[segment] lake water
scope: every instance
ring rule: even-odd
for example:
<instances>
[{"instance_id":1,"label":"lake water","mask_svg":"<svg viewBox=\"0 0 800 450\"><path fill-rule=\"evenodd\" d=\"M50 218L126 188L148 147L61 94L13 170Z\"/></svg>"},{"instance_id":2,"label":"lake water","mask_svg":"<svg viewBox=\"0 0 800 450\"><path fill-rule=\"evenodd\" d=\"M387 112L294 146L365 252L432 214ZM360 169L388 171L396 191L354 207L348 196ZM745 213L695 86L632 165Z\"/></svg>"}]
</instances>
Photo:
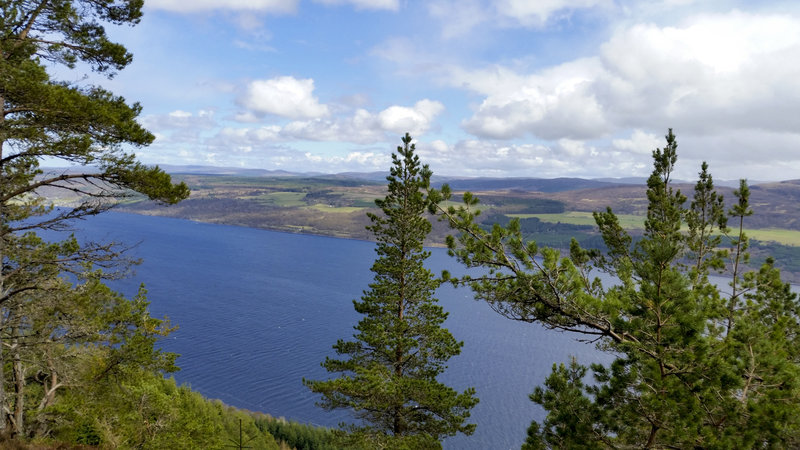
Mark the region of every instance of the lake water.
<instances>
[{"instance_id":1,"label":"lake water","mask_svg":"<svg viewBox=\"0 0 800 450\"><path fill-rule=\"evenodd\" d=\"M97 240L139 244L131 253L144 260L133 277L114 286L131 296L141 282L146 284L153 317L167 316L180 328L160 343L163 349L181 354L176 380L211 398L217 398L230 405L302 422L333 427L350 418L346 411L326 412L314 405L317 397L302 385L301 378L320 379L329 376L319 363L333 354L331 346L339 339L349 339L359 318L352 305L373 278L369 268L375 259L374 244L368 242L286 233L119 213L108 213L77 223L79 235ZM441 380L459 391L474 386L481 401L473 410L471 421L478 425L474 435L452 437L443 443L448 449L493 449L520 448L531 420L541 418L544 412L528 399L528 394L547 377L554 362L566 362L572 354L583 362L595 361L599 356L592 345L576 342L573 335L544 330L540 326L507 320L491 310L486 304L474 301L470 291L447 286L440 288L436 295L450 315L445 325L457 339L465 341L461 355L451 359ZM434 249L426 267L438 273L444 268L458 273L458 265L441 249Z\"/></svg>"}]
</instances>

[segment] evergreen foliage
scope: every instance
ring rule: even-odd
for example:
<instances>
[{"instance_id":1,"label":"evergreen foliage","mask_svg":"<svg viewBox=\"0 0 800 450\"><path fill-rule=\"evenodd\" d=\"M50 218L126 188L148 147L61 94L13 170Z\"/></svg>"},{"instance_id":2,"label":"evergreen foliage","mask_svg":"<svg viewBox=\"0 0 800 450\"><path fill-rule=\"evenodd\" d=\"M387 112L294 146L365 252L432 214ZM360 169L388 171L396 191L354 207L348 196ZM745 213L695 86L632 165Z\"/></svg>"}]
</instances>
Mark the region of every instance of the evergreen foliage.
<instances>
[{"instance_id":1,"label":"evergreen foliage","mask_svg":"<svg viewBox=\"0 0 800 450\"><path fill-rule=\"evenodd\" d=\"M530 399L546 408L547 418L531 425L524 448L792 448L800 446L800 323L797 296L782 279L771 258L757 271L743 272L748 242L743 230L746 217L752 214L746 181L741 182L735 206L727 212L704 163L691 201L672 185L671 178L677 159L677 140L670 129L665 148L653 151L654 170L647 182L648 206L644 236L636 242L623 230L611 209L594 215L608 252L585 250L574 241L567 256L523 239L518 221L486 231L476 224L478 200L466 193L463 206L443 208L436 205L451 196L448 187L430 191L431 207L461 235L448 238L449 251L467 266L483 268L485 275L451 280L471 286L477 298L487 301L495 310L512 319L540 323L549 328L573 332L594 341L615 359L609 366L591 364L592 384L584 381L588 368L573 360L569 365L555 365L543 387L536 388ZM724 271L731 277L727 288L710 282L709 274ZM604 284L596 274L609 274L614 281ZM727 222L734 222L738 228L730 230Z\"/></svg>"},{"instance_id":2,"label":"evergreen foliage","mask_svg":"<svg viewBox=\"0 0 800 450\"><path fill-rule=\"evenodd\" d=\"M343 448L336 441L336 436L333 429L318 427L281 419L269 418L256 419L256 426L262 431L271 435L277 440L291 448L299 450L339 450ZM351 447L355 450L359 447Z\"/></svg>"},{"instance_id":3,"label":"evergreen foliage","mask_svg":"<svg viewBox=\"0 0 800 450\"><path fill-rule=\"evenodd\" d=\"M101 382L94 382L66 390L60 401L43 412L44 419L52 421L50 439L56 442L97 445L103 448L184 449L202 448L207 449L238 448L241 422L241 444L245 448L278 450L279 445L271 435L257 426L258 419L246 412L229 407L218 401L209 400L185 386L177 386L174 379L166 379L158 374L129 365L115 377Z\"/></svg>"},{"instance_id":4,"label":"evergreen foliage","mask_svg":"<svg viewBox=\"0 0 800 450\"><path fill-rule=\"evenodd\" d=\"M456 341L447 329L440 327L448 315L432 296L440 283L423 265L430 253L423 250L423 241L432 228L425 216L427 204L423 191L429 187L431 171L420 163L410 136L406 133L403 143L392 156L393 164L388 177L388 196L375 202L383 214L368 214L372 224L368 228L377 240L377 259L371 269L376 276L359 301L354 301L355 310L364 316L356 327L353 341L339 340L333 347L342 359L327 358L323 365L329 372L342 374L339 378L320 381L303 381L314 392L322 394L320 406L326 409L349 408L362 423L348 427L350 441L372 448L438 448L442 438L459 433L471 434L476 425L466 423L470 410L477 402L472 388L459 393L435 379L446 369L446 361L459 353L463 343Z\"/></svg>"},{"instance_id":5,"label":"evergreen foliage","mask_svg":"<svg viewBox=\"0 0 800 450\"><path fill-rule=\"evenodd\" d=\"M141 17L142 0L17 0L0 2L0 430L18 438L50 436L62 421L47 415L58 408L60 395L108 382L132 366L151 374L175 370L174 356L153 349L156 338L170 332L168 323L149 317L143 293L131 300L111 291L102 282L123 273L129 262L121 258L121 250L112 244L80 243L73 237L53 244L41 239L37 231L69 229L69 220L103 212L119 199L137 193L169 205L189 196L186 184L174 184L161 169L140 164L130 150L151 144L153 136L136 121L142 108L96 85L55 80L47 70L47 64L76 69L87 69L110 77L127 65L132 57L125 47L108 39L104 25L135 25ZM75 422L76 442L90 444L106 436L87 421ZM44 194L65 192L79 200L74 208L54 209ZM47 172L39 166L44 162L72 167ZM100 370L89 377L87 367Z\"/></svg>"}]
</instances>

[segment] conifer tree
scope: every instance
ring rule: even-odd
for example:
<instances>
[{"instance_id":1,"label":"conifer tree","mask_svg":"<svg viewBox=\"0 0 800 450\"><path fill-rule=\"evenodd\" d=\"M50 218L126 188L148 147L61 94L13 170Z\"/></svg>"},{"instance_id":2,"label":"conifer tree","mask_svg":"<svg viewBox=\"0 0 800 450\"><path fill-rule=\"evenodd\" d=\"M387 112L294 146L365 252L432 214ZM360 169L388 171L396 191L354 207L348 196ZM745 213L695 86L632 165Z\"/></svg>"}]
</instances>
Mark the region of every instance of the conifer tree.
<instances>
[{"instance_id":1,"label":"conifer tree","mask_svg":"<svg viewBox=\"0 0 800 450\"><path fill-rule=\"evenodd\" d=\"M742 264L748 260L744 220L751 212L746 181L742 181L733 207L725 217L723 198L716 193L706 163L702 166L692 203L686 208L687 197L673 186L672 175L677 159L677 140L670 129L665 148L653 151L654 169L647 182L648 207L643 235L637 240L621 227L611 208L594 215L608 251L582 249L574 239L567 257L522 238L517 220L487 232L476 223L478 200L466 193L463 207L436 206L451 195L448 188L430 192L431 206L461 234L447 239L450 249L463 264L484 269L481 278L462 277L453 282L469 284L478 297L508 317L588 336L614 358L608 366L592 364L593 383L586 383L587 368L576 361L555 366L542 387L536 388L530 399L546 408L546 419L531 425L524 449L553 448L796 448L800 440L800 303L769 258L759 271L744 272ZM730 288L712 283L708 273L726 268L731 277ZM614 282L605 284L594 275L599 271L614 277ZM728 218L739 227L729 231Z\"/></svg>"},{"instance_id":2,"label":"conifer tree","mask_svg":"<svg viewBox=\"0 0 800 450\"><path fill-rule=\"evenodd\" d=\"M359 301L354 301L355 310L364 316L355 328L354 341L339 340L333 347L341 359L327 358L323 365L329 372L342 374L337 378L321 381L303 381L314 392L322 394L320 406L327 409L350 408L361 423L349 427L352 440L372 448L439 448L439 439L459 433L471 434L476 425L466 423L470 410L477 402L472 387L460 393L436 380L445 369L447 360L459 354L463 343L456 341L449 331L441 327L448 315L432 296L440 283L423 264L430 254L423 249L423 241L432 228L426 217L427 201L423 191L429 187L431 172L427 166L421 166L410 136L406 133L403 144L392 157L393 164L388 177L388 196L375 202L383 214L368 214L373 225L367 226L377 240L377 259L371 269L376 276Z\"/></svg>"},{"instance_id":3,"label":"conifer tree","mask_svg":"<svg viewBox=\"0 0 800 450\"><path fill-rule=\"evenodd\" d=\"M2 322L13 317L15 324L28 323L20 306L36 299L46 299L48 287L59 284L58 278L65 272L81 275L120 264L119 251L111 244L80 244L73 238L53 246L43 241L35 234L41 229L68 229L70 220L99 213L111 207L117 199L138 193L165 204L176 203L190 194L185 183L173 184L169 175L159 168L140 164L132 151L150 144L155 138L136 121L142 107L89 82L80 74L67 76L80 82L56 80L48 68L86 70L110 77L130 63L133 57L124 46L108 39L105 26L137 25L142 13L143 0L14 0L0 2L0 339L21 333L8 329L18 325ZM12 407L6 395L6 370L0 370L0 433L9 422L7 410L22 410L19 398ZM73 208L53 209L47 195L58 192L74 198ZM6 349L9 343L0 342L0 369L7 368ZM43 170L42 162L70 169ZM15 425L10 432L19 433L23 427Z\"/></svg>"}]
</instances>

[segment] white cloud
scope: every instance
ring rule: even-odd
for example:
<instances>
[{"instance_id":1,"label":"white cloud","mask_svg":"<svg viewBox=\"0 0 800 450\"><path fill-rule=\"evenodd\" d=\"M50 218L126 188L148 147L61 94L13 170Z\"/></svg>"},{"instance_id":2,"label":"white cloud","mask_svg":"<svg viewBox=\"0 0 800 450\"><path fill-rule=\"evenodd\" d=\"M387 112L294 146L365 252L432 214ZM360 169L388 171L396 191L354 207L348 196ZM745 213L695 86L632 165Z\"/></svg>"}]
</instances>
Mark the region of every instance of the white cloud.
<instances>
[{"instance_id":1,"label":"white cloud","mask_svg":"<svg viewBox=\"0 0 800 450\"><path fill-rule=\"evenodd\" d=\"M214 113L213 110L200 110L196 113L189 112L181 110L176 110L167 114L157 115L147 115L142 117L142 122L145 127L152 131L161 131L179 128L188 128L203 129L212 127L215 123Z\"/></svg>"},{"instance_id":2,"label":"white cloud","mask_svg":"<svg viewBox=\"0 0 800 450\"><path fill-rule=\"evenodd\" d=\"M444 108L440 102L424 99L417 102L412 107L400 106L391 106L377 113L372 113L362 108L356 109L351 115L331 118L319 118L308 120L296 120L281 126L277 125L253 129L237 128L230 132L241 138L258 141L291 141L295 140L316 141L347 142L366 144L386 141L389 133L395 136L408 132L415 136L422 135L433 126L434 121ZM253 130L261 130L259 135ZM262 131L268 128L268 132Z\"/></svg>"},{"instance_id":3,"label":"white cloud","mask_svg":"<svg viewBox=\"0 0 800 450\"><path fill-rule=\"evenodd\" d=\"M800 117L787 113L800 104L800 19L786 16L749 14L733 12L725 15L707 15L696 17L680 28L639 25L617 32L602 48L600 56L604 72L598 75L595 91L609 107L617 107L618 122L640 127L652 126L656 122L695 132L718 132L722 129L743 127L755 129L763 128L786 131L798 129Z\"/></svg>"},{"instance_id":4,"label":"white cloud","mask_svg":"<svg viewBox=\"0 0 800 450\"><path fill-rule=\"evenodd\" d=\"M353 171L360 172L368 172L385 170L391 163L389 152L373 151L351 151L339 156L340 155L325 156L310 152L291 152L295 154L292 159L285 162L287 170L296 170L292 167L303 167L305 171L314 171L326 173L337 173Z\"/></svg>"},{"instance_id":5,"label":"white cloud","mask_svg":"<svg viewBox=\"0 0 800 450\"><path fill-rule=\"evenodd\" d=\"M286 139L301 140L349 142L364 144L386 141L388 133L399 135L408 132L415 136L423 135L432 125L436 117L444 108L440 102L424 99L417 102L413 107L391 106L376 114L371 113L364 109L358 109L350 116L331 119L318 119L307 121L296 121L286 124L281 131L281 136Z\"/></svg>"},{"instance_id":6,"label":"white cloud","mask_svg":"<svg viewBox=\"0 0 800 450\"><path fill-rule=\"evenodd\" d=\"M717 180L736 180L742 178L753 180L800 179L800 153L797 149L800 142L800 132L775 132L767 130L757 130L739 129L717 134L709 134L677 133L679 161L676 175L684 179L695 180L702 161L709 162L711 172ZM659 146L663 148L664 142L663 137Z\"/></svg>"},{"instance_id":7,"label":"white cloud","mask_svg":"<svg viewBox=\"0 0 800 450\"><path fill-rule=\"evenodd\" d=\"M654 134L646 133L639 129L634 130L629 139L616 139L612 140L612 144L613 148L623 151L643 155L651 155L653 150L664 147L665 139Z\"/></svg>"},{"instance_id":8,"label":"white cloud","mask_svg":"<svg viewBox=\"0 0 800 450\"><path fill-rule=\"evenodd\" d=\"M412 106L391 106L377 113L373 113L363 108L358 108L349 115L327 118L318 118L306 120L293 120L281 125L275 124L256 127L239 126L222 128L209 141L211 145L228 145L236 149L248 147L256 147L279 142L304 141L321 142L348 142L358 144L372 144L389 140L396 140L398 136L408 132L415 136L421 136L432 127L436 118L445 107L439 102L423 98ZM252 122L257 122L259 118L251 114ZM236 117L241 123L246 118L240 115Z\"/></svg>"},{"instance_id":9,"label":"white cloud","mask_svg":"<svg viewBox=\"0 0 800 450\"><path fill-rule=\"evenodd\" d=\"M314 0L315 2L327 5L344 5L348 4L353 6L358 10L385 10L398 11L400 6L399 0Z\"/></svg>"},{"instance_id":10,"label":"white cloud","mask_svg":"<svg viewBox=\"0 0 800 450\"><path fill-rule=\"evenodd\" d=\"M612 0L538 0L534 1L528 0L503 0L496 3L496 9L499 15L511 18L518 22L520 25L528 27L537 27L545 25L548 21L555 17L562 15L567 16L575 10L599 7L608 7L613 5Z\"/></svg>"},{"instance_id":11,"label":"white cloud","mask_svg":"<svg viewBox=\"0 0 800 450\"><path fill-rule=\"evenodd\" d=\"M638 155L620 151L613 148L601 147L592 142L567 139L561 139L551 145L540 144L506 143L495 141L473 140L462 140L450 146L442 142L421 143L417 145L421 159L430 165L433 172L442 175L517 177L533 177L550 178L557 177L642 176L647 174L650 166L648 160L644 160Z\"/></svg>"},{"instance_id":12,"label":"white cloud","mask_svg":"<svg viewBox=\"0 0 800 450\"><path fill-rule=\"evenodd\" d=\"M530 134L547 139L570 138L579 139L596 137L605 133L608 127L602 106L592 90L594 73L598 70L596 60L584 59L551 68L531 76L522 77L506 69L478 73L475 77L468 75L461 80L463 85L489 94L481 104L472 118L463 122L464 129L477 136L498 139L520 138Z\"/></svg>"},{"instance_id":13,"label":"white cloud","mask_svg":"<svg viewBox=\"0 0 800 450\"><path fill-rule=\"evenodd\" d=\"M440 28L442 36L447 39L460 36L464 36L473 31L479 26L506 28L511 27L540 28L545 27L561 20L568 19L577 11L598 8L610 9L614 8L614 0L500 0L496 1L476 0L431 0L427 3L429 15L440 21Z\"/></svg>"},{"instance_id":14,"label":"white cloud","mask_svg":"<svg viewBox=\"0 0 800 450\"><path fill-rule=\"evenodd\" d=\"M213 129L218 125L213 110L200 110L194 113L181 110L176 110L166 114L152 114L141 117L141 121L145 128L154 133L156 139L155 144L177 146L196 146L201 144L203 133Z\"/></svg>"},{"instance_id":15,"label":"white cloud","mask_svg":"<svg viewBox=\"0 0 800 450\"><path fill-rule=\"evenodd\" d=\"M269 114L293 119L325 117L330 113L326 105L320 104L318 98L313 96L314 84L313 79L299 79L289 76L283 76L265 80L256 80L249 83L244 94L239 98L238 103L249 110L238 117L243 121L252 121Z\"/></svg>"},{"instance_id":16,"label":"white cloud","mask_svg":"<svg viewBox=\"0 0 800 450\"><path fill-rule=\"evenodd\" d=\"M428 11L431 16L441 21L441 32L443 37L448 39L465 35L480 24L486 21L489 13L479 0L441 0L428 2Z\"/></svg>"},{"instance_id":17,"label":"white cloud","mask_svg":"<svg viewBox=\"0 0 800 450\"><path fill-rule=\"evenodd\" d=\"M452 70L448 82L469 89L485 96L472 117L463 122L464 129L481 138L506 139L534 136L545 139L595 139L631 129L658 129L669 126L696 134L715 133L741 128L787 132L800 129L800 115L795 113L800 107L800 19L794 17L733 12L728 14L697 16L680 27L659 27L655 25L636 25L618 30L601 48L599 56L574 60L530 74L522 74L503 66L478 71Z\"/></svg>"},{"instance_id":18,"label":"white cloud","mask_svg":"<svg viewBox=\"0 0 800 450\"><path fill-rule=\"evenodd\" d=\"M255 11L271 13L287 13L294 12L297 6L298 0L148 0L145 5L150 8L185 13L218 10L247 11Z\"/></svg>"},{"instance_id":19,"label":"white cloud","mask_svg":"<svg viewBox=\"0 0 800 450\"><path fill-rule=\"evenodd\" d=\"M296 121L286 124L281 131L281 136L287 139L296 140L351 142L364 144L377 142L385 139L385 134L381 128L376 117L365 109L358 109L349 117L341 117L333 119L318 119L306 121Z\"/></svg>"},{"instance_id":20,"label":"white cloud","mask_svg":"<svg viewBox=\"0 0 800 450\"><path fill-rule=\"evenodd\" d=\"M588 147L584 141L562 138L557 141L556 151L561 154L569 158L584 158L588 156L597 156L598 152L594 147L589 146Z\"/></svg>"},{"instance_id":21,"label":"white cloud","mask_svg":"<svg viewBox=\"0 0 800 450\"><path fill-rule=\"evenodd\" d=\"M496 142L473 140L466 140L460 141L451 146L439 140L429 143L421 142L417 144L417 149L421 159L437 174L446 175L479 176L504 176L524 173L528 176L539 176L541 168L550 165L555 161L552 150L546 146L530 144L503 144Z\"/></svg>"},{"instance_id":22,"label":"white cloud","mask_svg":"<svg viewBox=\"0 0 800 450\"><path fill-rule=\"evenodd\" d=\"M444 110L444 106L441 102L425 99L419 101L412 107L392 106L382 111L378 114L378 121L382 129L399 134L403 134L407 132L414 136L420 135L426 132L431 126L435 118Z\"/></svg>"}]
</instances>

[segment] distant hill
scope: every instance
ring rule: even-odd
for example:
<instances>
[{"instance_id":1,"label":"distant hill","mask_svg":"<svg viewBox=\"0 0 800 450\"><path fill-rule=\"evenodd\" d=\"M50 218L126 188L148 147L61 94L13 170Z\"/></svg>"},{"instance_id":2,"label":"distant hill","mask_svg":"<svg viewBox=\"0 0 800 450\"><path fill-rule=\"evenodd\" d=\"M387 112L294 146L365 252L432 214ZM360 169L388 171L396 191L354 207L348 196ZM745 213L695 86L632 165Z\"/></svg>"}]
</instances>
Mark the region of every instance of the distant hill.
<instances>
[{"instance_id":1,"label":"distant hill","mask_svg":"<svg viewBox=\"0 0 800 450\"><path fill-rule=\"evenodd\" d=\"M320 173L298 173L281 170L273 170L233 167L223 167L196 165L159 165L162 169L171 174L219 175L228 175L254 177L261 176L269 176L273 177L280 176L288 176L292 177L299 176L316 176Z\"/></svg>"},{"instance_id":2,"label":"distant hill","mask_svg":"<svg viewBox=\"0 0 800 450\"><path fill-rule=\"evenodd\" d=\"M593 178L593 180L617 184L646 185L647 181L647 177L634 177L612 178L605 177L607 178ZM730 187L735 188L739 186L739 180L724 180L714 179L714 185L721 187ZM678 183L687 184L694 184L694 181L684 180L674 180ZM763 183L765 182L748 180L749 184L753 185Z\"/></svg>"},{"instance_id":3,"label":"distant hill","mask_svg":"<svg viewBox=\"0 0 800 450\"><path fill-rule=\"evenodd\" d=\"M173 172L176 181L185 181L193 191L190 198L168 209L138 197L118 207L127 212L186 218L199 221L368 240L372 237L365 228L369 223L366 211L376 212L374 200L386 194L385 173L348 173L310 176L306 174L281 174L274 171L240 170L234 176L222 168L209 175L208 167L187 168ZM539 179L535 178L458 178L438 177L434 184L450 183L457 200L466 189L479 198L483 226L506 223L513 217L518 217L526 237L534 238L540 245L567 249L573 236L587 248L602 248L603 243L597 232L591 213L611 207L633 235L641 234L647 208L646 185L576 178ZM754 261L760 261L767 255L775 255L784 270L796 273L796 281L800 278L800 179L751 186L751 205L756 213L745 220L750 237L767 242L753 245ZM444 222L434 221L429 244L442 244L451 231ZM729 209L735 199L732 187L718 187ZM61 191L46 194L63 206L69 206L71 198L57 198ZM673 185L691 198L693 182Z\"/></svg>"},{"instance_id":4,"label":"distant hill","mask_svg":"<svg viewBox=\"0 0 800 450\"><path fill-rule=\"evenodd\" d=\"M585 189L595 189L614 186L620 184L594 180L577 178L556 178L552 179L530 178L460 178L447 180L446 183L450 185L451 189L458 190L483 191L495 191L500 190L550 193ZM432 183L439 186L444 182Z\"/></svg>"}]
</instances>

